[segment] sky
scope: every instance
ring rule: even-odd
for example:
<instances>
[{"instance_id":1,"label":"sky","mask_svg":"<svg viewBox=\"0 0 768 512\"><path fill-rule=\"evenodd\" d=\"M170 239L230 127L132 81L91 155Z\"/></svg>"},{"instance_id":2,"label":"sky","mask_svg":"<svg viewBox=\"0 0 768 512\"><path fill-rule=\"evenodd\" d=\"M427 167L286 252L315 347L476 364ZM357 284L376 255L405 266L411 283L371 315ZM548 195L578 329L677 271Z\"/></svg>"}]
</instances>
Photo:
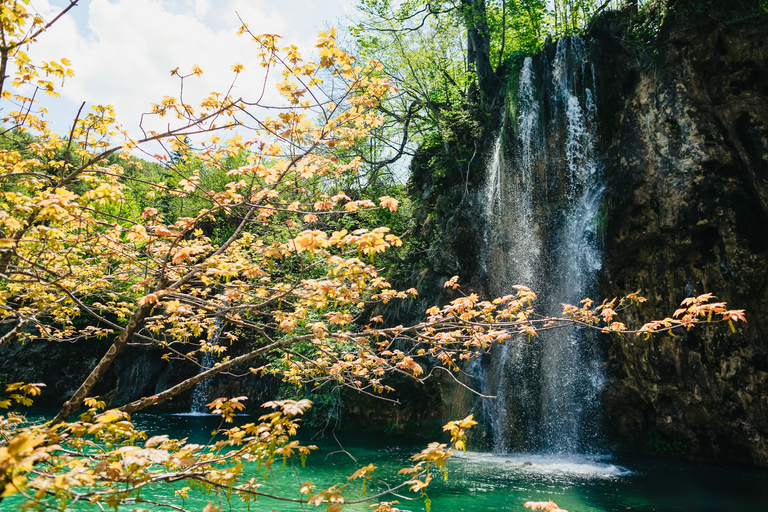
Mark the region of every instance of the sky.
<instances>
[{"instance_id":1,"label":"sky","mask_svg":"<svg viewBox=\"0 0 768 512\"><path fill-rule=\"evenodd\" d=\"M351 0L80 0L77 6L40 37L29 53L34 60L58 60L64 57L71 61L75 77L67 79L60 89L61 99L45 101L54 133L67 133L82 102L113 105L119 122L136 137L141 114L148 111L165 96L179 96L179 80L169 72L178 67L182 73L189 72L195 64L202 69L203 75L185 81L184 97L190 104L198 104L211 91L226 91L233 80L232 66L238 62L245 67L236 83L235 96L251 97L262 88L263 69L256 65L254 44L246 37L235 35L240 26L239 15L254 33L273 33L283 35L283 43L295 45L306 53L312 50L318 32L330 26L340 27L344 16L355 12ZM69 0L31 0L30 7L49 21L68 4Z\"/></svg>"}]
</instances>

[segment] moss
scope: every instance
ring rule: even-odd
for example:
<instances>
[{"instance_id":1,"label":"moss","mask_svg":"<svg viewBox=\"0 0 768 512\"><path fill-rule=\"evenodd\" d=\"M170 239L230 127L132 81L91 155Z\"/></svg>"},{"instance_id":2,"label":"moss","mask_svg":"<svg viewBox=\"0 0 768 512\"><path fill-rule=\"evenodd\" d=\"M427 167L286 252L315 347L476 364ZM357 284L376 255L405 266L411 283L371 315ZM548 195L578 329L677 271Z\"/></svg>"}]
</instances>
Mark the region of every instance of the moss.
<instances>
[{"instance_id":1,"label":"moss","mask_svg":"<svg viewBox=\"0 0 768 512\"><path fill-rule=\"evenodd\" d=\"M688 454L688 445L680 441L668 441L661 438L657 432L652 432L649 436L649 438L646 442L646 446L651 453L658 455L673 455L682 456Z\"/></svg>"}]
</instances>

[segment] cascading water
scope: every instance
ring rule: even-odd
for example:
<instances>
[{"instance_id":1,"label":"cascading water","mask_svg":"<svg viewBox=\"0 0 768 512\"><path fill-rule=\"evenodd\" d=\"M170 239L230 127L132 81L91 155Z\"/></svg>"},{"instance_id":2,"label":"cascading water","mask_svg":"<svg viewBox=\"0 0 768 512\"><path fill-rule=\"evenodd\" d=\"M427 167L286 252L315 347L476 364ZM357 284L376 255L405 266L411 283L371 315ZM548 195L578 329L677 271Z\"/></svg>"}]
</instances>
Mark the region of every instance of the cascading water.
<instances>
[{"instance_id":1,"label":"cascading water","mask_svg":"<svg viewBox=\"0 0 768 512\"><path fill-rule=\"evenodd\" d=\"M485 237L487 259L484 266L489 279L489 292L497 296L511 293L515 284L527 285L539 294L538 309L553 316L562 313L561 303L577 303L593 292L603 256L596 226L603 187L600 164L594 149L596 116L594 70L585 60L586 52L582 39L572 37L559 39L551 66L543 55L538 59L527 58L520 73L515 115L511 120L516 135L507 137L509 151L505 151L505 133L502 129L489 164L488 177L483 194L487 227ZM513 450L575 453L593 450L599 431L600 391L604 383L599 352L583 331L567 328L547 332L534 341L518 340L495 347L491 357L482 363L483 393L497 397L482 401L483 412L495 452L508 452Z\"/></svg>"},{"instance_id":2,"label":"cascading water","mask_svg":"<svg viewBox=\"0 0 768 512\"><path fill-rule=\"evenodd\" d=\"M193 391L190 413L192 415L209 413L205 406L210 401L211 378L202 381L196 385ZM215 319L213 333L210 337L209 344L213 346L218 345L218 341L224 328L224 323L218 315ZM201 372L205 371L213 367L216 362L217 357L215 351L207 351L203 353L201 364ZM227 304L226 299L224 301L224 308Z\"/></svg>"},{"instance_id":3,"label":"cascading water","mask_svg":"<svg viewBox=\"0 0 768 512\"><path fill-rule=\"evenodd\" d=\"M209 379L205 379L196 385L193 391L190 413L195 414L205 414L209 411L206 410L206 405L209 401L209 395L211 384ZM204 352L201 363L201 371L204 371L212 367L216 361L216 357L213 352Z\"/></svg>"}]
</instances>

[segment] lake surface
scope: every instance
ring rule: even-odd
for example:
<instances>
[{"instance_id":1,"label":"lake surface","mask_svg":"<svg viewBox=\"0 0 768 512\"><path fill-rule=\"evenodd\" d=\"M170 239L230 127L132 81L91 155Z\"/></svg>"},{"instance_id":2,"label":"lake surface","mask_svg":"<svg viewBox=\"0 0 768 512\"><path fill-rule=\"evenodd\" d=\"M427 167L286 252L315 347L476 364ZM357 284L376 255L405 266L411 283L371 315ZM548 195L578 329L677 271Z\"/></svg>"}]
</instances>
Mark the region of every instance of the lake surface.
<instances>
[{"instance_id":1,"label":"lake surface","mask_svg":"<svg viewBox=\"0 0 768 512\"><path fill-rule=\"evenodd\" d=\"M434 480L428 489L432 511L524 511L525 501L542 501L550 499L571 512L626 511L768 511L768 472L743 468L696 464L672 459L632 458L617 459L605 456L580 456L567 458L527 454L494 455L486 453L458 453L448 461L448 481ZM411 466L410 456L425 447L426 443L415 444L395 438L377 437L327 436L322 439L313 439L305 434L301 439L303 444L316 444L319 448L310 455L305 468L289 465L281 471L279 465L261 490L299 499L298 483L313 481L319 490L337 483L347 483L347 477L360 467L372 463L379 467L374 474L383 480L368 482L366 496L362 496L360 481L350 483L344 496L350 501L363 499L388 490L384 481L391 485L401 483L405 478L395 475L401 467ZM190 442L203 443L210 439L212 431L220 425L220 418L208 415L135 414L133 419L137 427L152 435L162 432L178 437L189 437ZM296 511L325 509L259 498L249 506L251 511ZM399 500L398 509L411 511L425 511L424 501L408 501L416 495L404 490L397 496L383 496L374 501ZM216 497L192 493L183 503L189 509L200 510ZM182 483L174 487L168 486L159 488L156 498L174 501L173 492L186 484ZM231 503L222 502L223 511L247 511L248 506L234 498ZM343 510L369 511L370 502L348 504ZM6 499L0 507L3 512L16 509L17 499ZM245 478L258 477L255 467L246 469ZM244 417L241 422L255 421L257 417ZM92 510L86 507L73 510Z\"/></svg>"},{"instance_id":2,"label":"lake surface","mask_svg":"<svg viewBox=\"0 0 768 512\"><path fill-rule=\"evenodd\" d=\"M434 480L428 489L432 510L436 512L529 510L522 507L525 502L551 499L570 512L625 511L752 511L768 510L768 472L743 468L698 464L667 458L636 458L616 459L605 456L586 456L563 458L526 454L497 455L473 452L458 453L448 461L448 481ZM400 468L412 465L409 457L425 447L426 443L417 444L379 437L353 437L346 435L335 440L331 435L321 439L301 438L304 444L316 444L319 448L310 455L306 468L296 467L277 472L266 486L298 498L296 482L313 481L319 489L338 483L346 483L346 478L361 466L372 463L379 467L375 473L392 485L404 481L395 474ZM180 436L189 435L194 442L204 442L220 421L219 417L203 416L141 414L133 416L137 426L151 433L170 428ZM398 508L411 511L426 510L423 501L408 501L402 497L414 497L413 493L403 492L401 497L386 496L380 500L399 500ZM301 510L301 507L259 498L250 510ZM368 496L387 490L384 484L372 482L366 487ZM369 502L346 506L345 510L369 510ZM232 510L246 510L245 504L232 502ZM358 481L348 485L361 498ZM203 497L200 501L203 506L211 499Z\"/></svg>"}]
</instances>

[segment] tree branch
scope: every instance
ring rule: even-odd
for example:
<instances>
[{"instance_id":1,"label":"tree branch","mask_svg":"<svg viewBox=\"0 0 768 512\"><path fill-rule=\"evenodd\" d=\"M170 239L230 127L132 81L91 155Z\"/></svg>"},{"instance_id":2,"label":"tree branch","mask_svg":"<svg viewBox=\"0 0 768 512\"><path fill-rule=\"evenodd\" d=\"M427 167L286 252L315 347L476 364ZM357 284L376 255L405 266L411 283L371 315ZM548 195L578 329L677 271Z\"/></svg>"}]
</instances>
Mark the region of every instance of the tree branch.
<instances>
[{"instance_id":1,"label":"tree branch","mask_svg":"<svg viewBox=\"0 0 768 512\"><path fill-rule=\"evenodd\" d=\"M276 342L259 348L202 372L162 392L152 396L142 398L119 408L120 411L131 413L161 402L173 397L191 388L203 380L225 371L265 353L297 342L303 340L314 338L314 335L307 335Z\"/></svg>"}]
</instances>

